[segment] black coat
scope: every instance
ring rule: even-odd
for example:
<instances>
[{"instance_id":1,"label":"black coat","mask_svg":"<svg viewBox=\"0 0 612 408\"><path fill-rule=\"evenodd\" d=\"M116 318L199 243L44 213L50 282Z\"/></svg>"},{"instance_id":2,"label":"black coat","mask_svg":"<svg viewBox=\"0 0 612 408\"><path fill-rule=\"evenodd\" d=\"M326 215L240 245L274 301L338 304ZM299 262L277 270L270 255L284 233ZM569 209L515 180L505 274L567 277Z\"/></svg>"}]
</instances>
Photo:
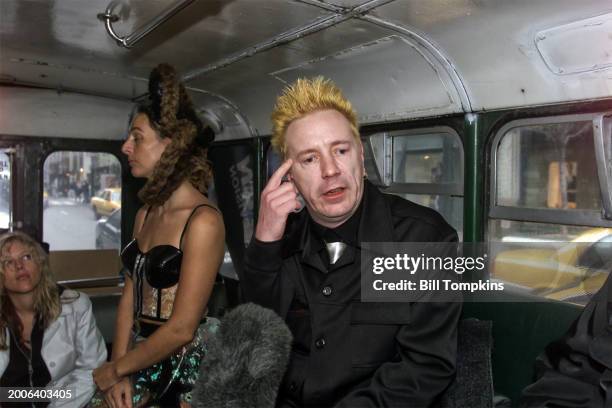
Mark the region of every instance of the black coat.
<instances>
[{"instance_id":1,"label":"black coat","mask_svg":"<svg viewBox=\"0 0 612 408\"><path fill-rule=\"evenodd\" d=\"M329 273L313 249L320 246L309 229L310 222L307 211L302 211L289 221L284 239L275 243L261 243L254 240L247 251L244 271L239 278L245 299L273 309L286 320L290 304L300 287L321 289L316 291L306 290L312 329L312 341L309 354L304 356L294 353L280 394L288 395L301 406L316 407L425 407L434 404L453 379L455 370L457 325L461 310L461 303L360 303L360 257L358 248L350 248L351 253L345 254ZM358 237L358 242L452 242L457 240L456 233L437 212L395 196L383 194L373 185L366 181ZM332 293L322 291L324 287L333 288Z\"/></svg>"},{"instance_id":2,"label":"black coat","mask_svg":"<svg viewBox=\"0 0 612 408\"><path fill-rule=\"evenodd\" d=\"M561 340L551 343L546 349L545 353L539 357L536 364L538 380L523 391L522 407L612 408L612 273L605 284L591 300L566 334Z\"/></svg>"}]
</instances>

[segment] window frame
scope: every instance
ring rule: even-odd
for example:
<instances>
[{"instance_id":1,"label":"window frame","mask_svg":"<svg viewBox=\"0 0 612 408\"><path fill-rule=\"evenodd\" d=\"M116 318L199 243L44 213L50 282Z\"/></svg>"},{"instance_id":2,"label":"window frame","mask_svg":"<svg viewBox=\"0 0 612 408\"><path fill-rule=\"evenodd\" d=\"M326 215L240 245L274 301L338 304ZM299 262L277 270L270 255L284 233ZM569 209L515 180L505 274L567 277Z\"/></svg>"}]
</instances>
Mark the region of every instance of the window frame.
<instances>
[{"instance_id":1,"label":"window frame","mask_svg":"<svg viewBox=\"0 0 612 408\"><path fill-rule=\"evenodd\" d=\"M405 194L424 197L431 196L443 197L449 200L449 204L455 208L456 200L460 200L460 206L450 214L443 213L443 209L436 209L458 232L462 240L464 230L465 196L464 192L466 177L466 162L464 141L461 134L461 128L453 123L440 123L439 119L426 123L422 123L417 127L407 127L411 124L395 125L386 128L374 127L362 131L361 139L364 146L365 160L364 164L370 181L385 193L395 194L414 201L413 197L404 197ZM460 179L454 182L393 182L394 138L407 138L413 136L424 137L430 135L440 135L444 138L451 136L458 144L459 154L457 155L458 165L462 173ZM375 142L382 151L377 157L374 153L375 138L382 138L382 146L380 141Z\"/></svg>"},{"instance_id":2,"label":"window frame","mask_svg":"<svg viewBox=\"0 0 612 408\"><path fill-rule=\"evenodd\" d=\"M457 131L451 127L447 126L431 126L430 127L403 129L373 133L366 136L377 170L380 174L380 166L383 170L381 176L382 186L386 192L404 194L435 195L442 195L464 198L465 170L465 153L463 141ZM460 160L459 165L463 173L460 182L456 183L417 183L393 182L393 139L400 137L421 136L432 135L447 134L455 138L459 143L461 151L459 156ZM372 136L383 135L384 157L383 163L377 163L371 144Z\"/></svg>"},{"instance_id":3,"label":"window frame","mask_svg":"<svg viewBox=\"0 0 612 408\"><path fill-rule=\"evenodd\" d=\"M608 214L612 214L612 203L605 178L601 179L603 173L604 177L607 172L603 148L603 118L611 114L602 112L585 114L557 115L534 118L529 118L513 120L503 125L496 133L492 141L490 150L491 158L491 175L489 195L490 204L488 216L489 220L496 219L565 225L600 227L612 227L612 219L603 216L609 208ZM510 130L524 126L545 125L568 123L574 122L591 122L593 126L593 133L596 159L597 163L597 172L602 200L603 211L582 209L564 209L530 208L497 205L498 150L501 140Z\"/></svg>"},{"instance_id":4,"label":"window frame","mask_svg":"<svg viewBox=\"0 0 612 408\"><path fill-rule=\"evenodd\" d=\"M9 187L10 188L9 195L8 224L6 228L0 224L0 233L5 233L10 231L14 228L20 228L23 223L19 221L15 222L15 196L14 192L15 188L15 177L16 159L15 155L17 146L14 144L8 143L10 144L0 144L0 151L6 155L8 159L8 167L10 172Z\"/></svg>"},{"instance_id":5,"label":"window frame","mask_svg":"<svg viewBox=\"0 0 612 408\"><path fill-rule=\"evenodd\" d=\"M125 187L128 179L126 169L129 169L126 158L119 154L121 150L122 141L118 140L105 141L93 140L86 140L86 145L79 146L78 139L55 138L48 140L44 138L42 145L43 148L41 152L38 169L40 198L40 211L38 221L38 227L39 239L42 241L44 237L44 209L42 204L44 187L44 180L45 164L49 157L55 153L62 152L85 153L94 154L98 153L103 154L109 154L115 158L120 167L121 197L121 207L125 210L124 203L128 202L129 193ZM120 237L121 235L120 248L122 248L132 234L134 220L128 221L123 215L126 211L122 211ZM117 150L107 146L108 142L113 143L118 142ZM95 197L96 191L92 191L90 199ZM99 191L105 192L105 188ZM90 250L97 250L95 247ZM101 141L104 145L100 146Z\"/></svg>"}]
</instances>

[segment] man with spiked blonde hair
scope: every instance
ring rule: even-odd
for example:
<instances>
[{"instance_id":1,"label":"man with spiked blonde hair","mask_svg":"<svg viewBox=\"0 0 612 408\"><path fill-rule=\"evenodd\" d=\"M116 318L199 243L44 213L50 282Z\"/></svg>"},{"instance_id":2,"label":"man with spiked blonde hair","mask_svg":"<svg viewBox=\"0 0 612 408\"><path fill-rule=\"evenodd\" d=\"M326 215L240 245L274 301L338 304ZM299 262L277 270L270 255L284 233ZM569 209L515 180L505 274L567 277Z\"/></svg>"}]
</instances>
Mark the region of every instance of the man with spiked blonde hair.
<instances>
[{"instance_id":1,"label":"man with spiked blonde hair","mask_svg":"<svg viewBox=\"0 0 612 408\"><path fill-rule=\"evenodd\" d=\"M290 362L278 399L278 407L422 407L434 405L454 377L457 324L461 308L460 303L360 303L360 242L408 242L457 241L456 232L434 211L398 197L383 194L365 179L363 146L360 139L356 111L334 83L321 77L311 79L299 79L279 96L272 114L273 128L272 144L285 160L269 180L262 193L258 221L253 239L247 251L245 269L239 275L245 299L273 309L285 319L294 337ZM303 199L307 211L301 211L299 196Z\"/></svg>"}]
</instances>

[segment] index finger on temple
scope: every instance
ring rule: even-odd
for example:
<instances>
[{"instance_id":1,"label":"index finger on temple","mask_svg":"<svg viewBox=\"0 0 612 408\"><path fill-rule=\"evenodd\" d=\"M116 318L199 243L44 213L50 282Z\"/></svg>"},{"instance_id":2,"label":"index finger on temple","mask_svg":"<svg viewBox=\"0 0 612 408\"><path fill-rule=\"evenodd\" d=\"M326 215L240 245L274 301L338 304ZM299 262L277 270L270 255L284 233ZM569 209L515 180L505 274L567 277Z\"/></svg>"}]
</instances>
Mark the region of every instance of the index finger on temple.
<instances>
[{"instance_id":1,"label":"index finger on temple","mask_svg":"<svg viewBox=\"0 0 612 408\"><path fill-rule=\"evenodd\" d=\"M288 159L284 162L283 162L270 178L269 180L269 184L275 187L278 187L282 182L283 181L283 177L287 174L293 163L292 159Z\"/></svg>"}]
</instances>

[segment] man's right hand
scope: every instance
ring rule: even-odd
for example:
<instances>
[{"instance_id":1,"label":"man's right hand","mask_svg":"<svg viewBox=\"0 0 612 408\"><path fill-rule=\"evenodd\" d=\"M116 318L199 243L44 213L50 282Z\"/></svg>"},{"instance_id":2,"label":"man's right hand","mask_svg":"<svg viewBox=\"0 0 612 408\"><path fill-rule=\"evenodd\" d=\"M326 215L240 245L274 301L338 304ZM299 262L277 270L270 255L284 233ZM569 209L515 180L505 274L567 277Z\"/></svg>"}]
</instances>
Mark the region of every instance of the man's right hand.
<instances>
[{"instance_id":1,"label":"man's right hand","mask_svg":"<svg viewBox=\"0 0 612 408\"><path fill-rule=\"evenodd\" d=\"M258 220L255 233L255 238L260 241L265 242L279 241L283 235L289 213L300 209L301 205L297 198L298 194L297 189L292 181L283 182L283 178L289 171L293 163L292 159L288 159L282 164L270 178L266 186L262 192L261 197Z\"/></svg>"}]
</instances>

